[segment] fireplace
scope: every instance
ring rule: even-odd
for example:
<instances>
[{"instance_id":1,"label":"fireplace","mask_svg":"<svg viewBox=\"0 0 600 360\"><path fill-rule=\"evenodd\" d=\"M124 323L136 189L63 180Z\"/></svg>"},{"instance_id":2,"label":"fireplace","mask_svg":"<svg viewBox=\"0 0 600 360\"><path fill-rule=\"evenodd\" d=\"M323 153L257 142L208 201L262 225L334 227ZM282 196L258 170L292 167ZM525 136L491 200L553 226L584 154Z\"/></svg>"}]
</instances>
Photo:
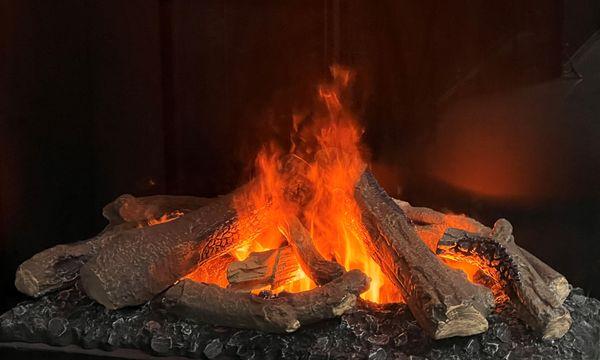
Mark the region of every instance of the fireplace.
<instances>
[{"instance_id":1,"label":"fireplace","mask_svg":"<svg viewBox=\"0 0 600 360\"><path fill-rule=\"evenodd\" d=\"M33 26L38 48L53 44L48 60L59 63L82 51L85 60L59 71L49 64L40 67L57 78L71 73L67 86L73 93L48 96L57 102L56 120L65 108L70 116L53 131L24 124L14 128L51 136L49 158L65 143L69 150L56 161L75 177L61 194L44 193L36 204L47 200L46 213L26 212L18 188L3 200L14 209L2 220L8 234L19 240L63 227L74 233L27 249L9 261L7 288L18 290L0 317L0 349L21 355L29 349L43 355L140 357L165 356L218 359L306 358L433 359L597 358L600 338L600 302L593 298L597 244L590 244L597 222L594 126L586 122L593 106L595 60L600 44L588 31L567 32L571 12L559 7L539 4L475 6L377 4L331 0L293 3L266 2L262 7L234 2L159 1L137 6L92 2L62 9L70 20L61 29L77 26L83 36L68 35L73 42L63 50L58 31L40 31L64 23L59 16ZM53 6L24 2L7 7L11 15L35 20ZM33 163L8 160L27 190L32 181L22 169ZM36 144L6 138L7 149L32 149ZM140 14L135 30L129 27L130 16L113 16L116 9ZM447 50L439 41L444 28L457 39ZM30 177L47 184L59 176L52 165L46 177ZM499 13L513 24L510 28L491 22ZM20 75L24 68L16 54L10 68ZM475 14L454 24L444 15ZM84 116L80 131L73 131L74 118ZM21 218L36 231L8 221ZM41 84L38 96L53 93ZM31 160L36 151L26 150L23 157ZM25 51L13 40L14 54ZM64 194L87 196L70 201ZM91 191L80 183L91 178ZM561 43L566 36L579 46ZM565 123L579 123L567 132ZM26 90L14 94L28 99ZM9 40L21 39L16 31Z\"/></svg>"}]
</instances>

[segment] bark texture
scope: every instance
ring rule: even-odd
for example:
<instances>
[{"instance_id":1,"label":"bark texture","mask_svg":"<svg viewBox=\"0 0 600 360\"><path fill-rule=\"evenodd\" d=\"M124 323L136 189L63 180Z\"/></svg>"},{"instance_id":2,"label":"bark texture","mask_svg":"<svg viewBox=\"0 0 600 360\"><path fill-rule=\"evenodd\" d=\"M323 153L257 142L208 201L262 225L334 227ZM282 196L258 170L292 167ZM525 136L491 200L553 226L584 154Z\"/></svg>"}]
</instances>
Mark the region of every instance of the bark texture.
<instances>
[{"instance_id":1,"label":"bark texture","mask_svg":"<svg viewBox=\"0 0 600 360\"><path fill-rule=\"evenodd\" d=\"M477 334L486 331L488 327L486 317L493 303L493 298L489 289L470 283L463 274L444 265L416 234L411 223L399 206L386 194L369 171L364 171L355 189L355 196L362 213L362 219L370 236L367 241L373 257L390 280L399 288L411 311L423 329L436 339Z\"/></svg>"},{"instance_id":2,"label":"bark texture","mask_svg":"<svg viewBox=\"0 0 600 360\"><path fill-rule=\"evenodd\" d=\"M98 253L101 248L110 243L122 232L145 225L138 223L122 223L117 225L109 225L98 235L87 240L69 244L61 244L44 250L25 261L18 267L15 277L15 286L20 292L33 297L39 297L50 292L70 287L78 279L81 267Z\"/></svg>"},{"instance_id":3,"label":"bark texture","mask_svg":"<svg viewBox=\"0 0 600 360\"><path fill-rule=\"evenodd\" d=\"M142 304L167 288L206 261L222 255L240 245L240 233L260 235L259 215L241 225L237 220L236 211L232 206L233 194L215 200L208 205L169 222L146 228L130 230L117 234L115 240L106 246L81 268L81 284L89 296L109 309L117 309L122 307ZM253 236L246 238L251 241Z\"/></svg>"},{"instance_id":4,"label":"bark texture","mask_svg":"<svg viewBox=\"0 0 600 360\"><path fill-rule=\"evenodd\" d=\"M519 306L523 320L540 333L544 339L556 339L562 337L568 330L572 323L570 313L563 307L558 295L551 290L547 283L530 264L510 235L508 241L497 240L508 236L502 232L506 230L505 220L500 219L494 229L505 228L494 233L491 238L468 233L462 230L454 229L448 229L438 245L438 255L448 255L457 260L469 262L483 269L490 268L495 270L495 279L500 282L512 301ZM501 236L493 237L499 234L504 234Z\"/></svg>"},{"instance_id":5,"label":"bark texture","mask_svg":"<svg viewBox=\"0 0 600 360\"><path fill-rule=\"evenodd\" d=\"M444 234L447 228L451 227L482 236L492 236L492 229L473 219L463 215L449 215L424 207L413 207L407 202L399 200L395 200L415 226L415 229L420 238L435 252L438 242ZM555 295L559 303L563 303L571 291L572 287L564 276L541 260L523 248L519 247L522 254L529 263L546 283ZM515 241L512 237L512 226L506 219L495 223L494 236L497 241Z\"/></svg>"},{"instance_id":6,"label":"bark texture","mask_svg":"<svg viewBox=\"0 0 600 360\"><path fill-rule=\"evenodd\" d=\"M165 292L161 300L162 305L166 311L185 318L217 325L254 329L276 333L288 333L297 330L300 326L339 316L355 306L358 295L369 287L369 280L361 271L354 270L323 286L304 292L292 294L283 294L279 297L267 299L250 294L238 292L209 284L198 283L188 279L182 280Z\"/></svg>"}]
</instances>

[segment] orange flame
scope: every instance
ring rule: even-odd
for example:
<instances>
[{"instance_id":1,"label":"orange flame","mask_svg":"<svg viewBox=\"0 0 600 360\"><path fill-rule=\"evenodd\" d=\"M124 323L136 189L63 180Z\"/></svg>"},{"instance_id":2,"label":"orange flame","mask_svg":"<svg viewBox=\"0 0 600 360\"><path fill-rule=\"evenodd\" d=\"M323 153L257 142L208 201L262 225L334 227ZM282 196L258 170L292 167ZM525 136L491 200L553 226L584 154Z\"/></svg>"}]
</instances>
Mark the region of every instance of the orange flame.
<instances>
[{"instance_id":1,"label":"orange flame","mask_svg":"<svg viewBox=\"0 0 600 360\"><path fill-rule=\"evenodd\" d=\"M154 226L160 224L169 222L174 220L184 215L184 213L180 211L176 210L176 211L170 213L164 214L159 218L155 219L149 219L147 222L148 226Z\"/></svg>"},{"instance_id":2,"label":"orange flame","mask_svg":"<svg viewBox=\"0 0 600 360\"><path fill-rule=\"evenodd\" d=\"M284 240L283 233L290 217L297 216L309 230L316 248L325 258L336 261L348 269L360 269L372 279L370 289L362 295L365 299L375 302L400 301L400 294L383 274L380 268L369 255L364 239L368 235L362 225L360 212L353 195L355 185L365 166L359 140L364 130L345 105L343 96L352 80L353 74L348 69L335 65L331 69L334 82L319 86L317 110L306 119L298 115L293 117L292 147L287 154L272 144L262 149L256 160L257 175L246 191L236 197L234 201L240 223L249 222L259 211L264 229L270 229L256 236L255 229L247 229L248 233L242 236L247 240L232 254L242 260L251 252L271 249L280 245ZM296 280L276 290L295 292L314 288L314 283L300 270Z\"/></svg>"}]
</instances>

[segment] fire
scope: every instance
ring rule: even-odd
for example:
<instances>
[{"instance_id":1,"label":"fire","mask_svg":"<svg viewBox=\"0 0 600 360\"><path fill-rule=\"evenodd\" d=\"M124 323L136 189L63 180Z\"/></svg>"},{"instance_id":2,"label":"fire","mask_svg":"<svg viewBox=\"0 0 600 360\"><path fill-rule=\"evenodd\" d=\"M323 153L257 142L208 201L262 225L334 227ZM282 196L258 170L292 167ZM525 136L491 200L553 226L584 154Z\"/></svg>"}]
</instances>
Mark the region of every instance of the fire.
<instances>
[{"instance_id":1,"label":"fire","mask_svg":"<svg viewBox=\"0 0 600 360\"><path fill-rule=\"evenodd\" d=\"M174 220L184 215L184 213L180 211L175 211L170 213L162 215L160 218L154 219L149 219L147 222L148 226L154 226L160 224L169 222Z\"/></svg>"},{"instance_id":2,"label":"fire","mask_svg":"<svg viewBox=\"0 0 600 360\"><path fill-rule=\"evenodd\" d=\"M296 215L310 232L315 246L323 257L337 262L347 269L360 269L372 279L370 289L362 295L366 299L375 302L391 302L400 300L400 295L370 256L363 239L368 235L362 224L360 212L353 195L355 185L365 166L364 154L360 146L360 140L363 130L344 102L344 93L352 81L353 74L348 69L335 65L331 69L333 82L319 86L317 106L310 117L293 116L292 147L286 152L272 144L265 146L256 158L256 177L246 189L233 200L238 214L241 229L246 229L243 245L232 253L240 261L252 252L271 249L281 245L285 240L286 228L289 218ZM276 291L298 292L311 289L316 285L300 270L297 275L297 280L285 285ZM256 237L256 230L243 225L249 223L260 213L262 233Z\"/></svg>"}]
</instances>

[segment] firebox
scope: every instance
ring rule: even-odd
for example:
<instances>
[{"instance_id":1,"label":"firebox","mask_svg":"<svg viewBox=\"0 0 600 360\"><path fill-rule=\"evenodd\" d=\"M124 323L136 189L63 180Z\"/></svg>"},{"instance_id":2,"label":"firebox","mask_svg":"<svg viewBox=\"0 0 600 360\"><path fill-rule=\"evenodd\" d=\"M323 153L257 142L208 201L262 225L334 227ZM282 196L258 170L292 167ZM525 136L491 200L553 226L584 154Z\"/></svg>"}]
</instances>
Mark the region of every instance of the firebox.
<instances>
[{"instance_id":1,"label":"firebox","mask_svg":"<svg viewBox=\"0 0 600 360\"><path fill-rule=\"evenodd\" d=\"M2 182L2 219L5 296L0 321L0 350L13 357L79 357L253 359L600 359L600 303L595 285L600 248L596 242L600 212L598 197L597 94L600 47L597 15L575 24L575 15L600 13L598 5L525 2L518 4L418 4L333 0L249 3L241 1L202 2L169 0L120 3L94 1L57 4L16 1L6 4L8 118L1 145L8 156L0 171L16 179Z\"/></svg>"}]
</instances>

